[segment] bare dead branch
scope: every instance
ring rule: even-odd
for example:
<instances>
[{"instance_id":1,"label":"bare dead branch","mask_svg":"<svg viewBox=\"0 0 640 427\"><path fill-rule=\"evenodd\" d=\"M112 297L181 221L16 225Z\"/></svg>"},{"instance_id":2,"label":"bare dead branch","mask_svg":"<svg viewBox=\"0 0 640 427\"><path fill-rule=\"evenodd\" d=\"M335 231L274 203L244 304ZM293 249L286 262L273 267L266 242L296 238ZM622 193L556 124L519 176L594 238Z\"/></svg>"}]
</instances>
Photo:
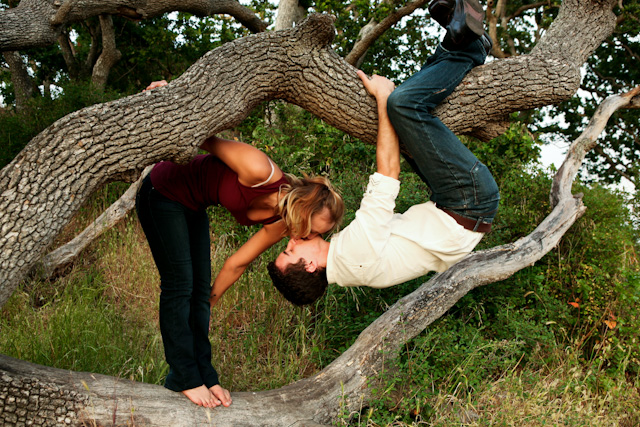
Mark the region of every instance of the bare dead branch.
<instances>
[{"instance_id":1,"label":"bare dead branch","mask_svg":"<svg viewBox=\"0 0 640 427\"><path fill-rule=\"evenodd\" d=\"M394 11L379 23L375 23L365 33L361 34L361 38L357 41L352 49L345 58L346 62L354 66L367 50L383 33L394 25L404 17L410 14L416 9L425 5L429 0L415 0L408 3L404 6Z\"/></svg>"},{"instance_id":2,"label":"bare dead branch","mask_svg":"<svg viewBox=\"0 0 640 427\"><path fill-rule=\"evenodd\" d=\"M586 128L581 134L571 145L568 151L565 159L558 171L553 182L550 198L553 207L561 200L568 198L571 190L570 184L574 179L588 151L592 150L597 142L597 138L602 132L612 114L619 109L637 105L640 97L640 86L639 86L621 95L614 95L607 98L602 103L597 109Z\"/></svg>"}]
</instances>

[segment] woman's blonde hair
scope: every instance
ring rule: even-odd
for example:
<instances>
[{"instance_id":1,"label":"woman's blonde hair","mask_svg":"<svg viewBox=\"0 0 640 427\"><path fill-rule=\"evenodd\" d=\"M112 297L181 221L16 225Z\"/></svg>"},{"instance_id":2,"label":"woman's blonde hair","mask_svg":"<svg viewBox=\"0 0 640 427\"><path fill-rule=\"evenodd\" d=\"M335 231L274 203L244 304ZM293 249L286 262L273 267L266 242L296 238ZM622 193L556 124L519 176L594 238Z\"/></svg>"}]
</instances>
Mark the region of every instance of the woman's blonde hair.
<instances>
[{"instance_id":1,"label":"woman's blonde hair","mask_svg":"<svg viewBox=\"0 0 640 427\"><path fill-rule=\"evenodd\" d=\"M277 214L281 216L286 226L285 235L306 238L311 232L311 220L312 216L328 208L330 216L334 222L334 226L330 231L337 229L341 222L344 212L344 203L342 197L333 187L328 179L323 176L311 177L304 175L302 179L286 173L289 183L281 186L281 196L277 208Z\"/></svg>"}]
</instances>

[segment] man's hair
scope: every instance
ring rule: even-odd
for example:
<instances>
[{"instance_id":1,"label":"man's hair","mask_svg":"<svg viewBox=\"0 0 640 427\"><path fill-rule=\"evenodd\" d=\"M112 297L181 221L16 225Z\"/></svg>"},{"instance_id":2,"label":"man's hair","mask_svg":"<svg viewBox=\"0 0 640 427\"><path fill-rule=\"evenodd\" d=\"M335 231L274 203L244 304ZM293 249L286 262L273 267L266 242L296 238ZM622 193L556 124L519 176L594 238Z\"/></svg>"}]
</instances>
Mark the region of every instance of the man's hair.
<instances>
[{"instance_id":1,"label":"man's hair","mask_svg":"<svg viewBox=\"0 0 640 427\"><path fill-rule=\"evenodd\" d=\"M283 273L275 264L275 262L270 262L267 267L270 276L274 285L283 296L289 301L297 306L301 306L313 303L323 295L328 285L325 268L319 268L312 273L305 271L305 259L300 259L297 263L288 265Z\"/></svg>"}]
</instances>

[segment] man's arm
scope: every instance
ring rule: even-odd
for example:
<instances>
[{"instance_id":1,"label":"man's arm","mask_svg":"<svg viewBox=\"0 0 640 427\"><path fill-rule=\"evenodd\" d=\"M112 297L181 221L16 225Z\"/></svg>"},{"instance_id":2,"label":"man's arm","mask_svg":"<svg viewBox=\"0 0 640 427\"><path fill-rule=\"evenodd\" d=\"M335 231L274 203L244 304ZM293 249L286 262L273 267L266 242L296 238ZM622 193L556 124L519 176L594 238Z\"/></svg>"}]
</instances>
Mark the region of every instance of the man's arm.
<instances>
[{"instance_id":1,"label":"man's arm","mask_svg":"<svg viewBox=\"0 0 640 427\"><path fill-rule=\"evenodd\" d=\"M382 76L374 75L370 78L362 71L358 70L357 74L361 79L368 92L375 97L378 109L378 128L376 158L377 158L377 172L381 174L395 179L399 179L400 165L399 139L389 119L387 112L387 99L395 87L394 83Z\"/></svg>"}]
</instances>

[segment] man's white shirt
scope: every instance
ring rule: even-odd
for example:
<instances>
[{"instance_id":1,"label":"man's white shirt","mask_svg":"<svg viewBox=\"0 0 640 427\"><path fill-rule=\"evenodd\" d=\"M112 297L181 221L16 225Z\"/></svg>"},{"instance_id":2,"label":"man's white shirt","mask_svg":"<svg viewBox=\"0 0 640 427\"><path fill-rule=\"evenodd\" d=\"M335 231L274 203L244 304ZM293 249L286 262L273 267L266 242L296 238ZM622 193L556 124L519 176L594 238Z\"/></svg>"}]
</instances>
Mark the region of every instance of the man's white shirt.
<instances>
[{"instance_id":1,"label":"man's white shirt","mask_svg":"<svg viewBox=\"0 0 640 427\"><path fill-rule=\"evenodd\" d=\"M440 209L432 202L415 205L402 214L394 214L395 202L401 184L398 180L375 172L371 177L354 221L331 239L326 268L328 282L344 286L366 286L382 288L405 282L424 275L430 271L443 272L473 250L485 234L468 230L461 226L451 217Z\"/></svg>"}]
</instances>

